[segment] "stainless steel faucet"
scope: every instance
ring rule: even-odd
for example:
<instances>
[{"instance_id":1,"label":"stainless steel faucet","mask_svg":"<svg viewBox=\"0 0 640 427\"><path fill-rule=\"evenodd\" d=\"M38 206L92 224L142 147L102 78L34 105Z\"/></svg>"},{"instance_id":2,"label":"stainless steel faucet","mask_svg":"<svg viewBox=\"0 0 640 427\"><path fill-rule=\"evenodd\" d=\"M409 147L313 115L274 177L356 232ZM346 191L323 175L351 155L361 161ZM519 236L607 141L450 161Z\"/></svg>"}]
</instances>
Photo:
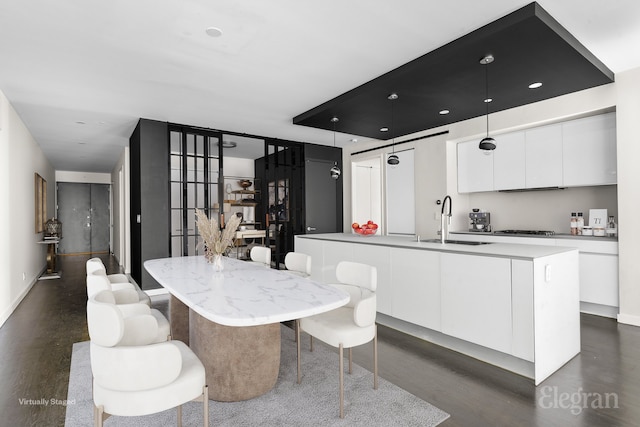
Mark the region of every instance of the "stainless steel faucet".
<instances>
[{"instance_id":1,"label":"stainless steel faucet","mask_svg":"<svg viewBox=\"0 0 640 427\"><path fill-rule=\"evenodd\" d=\"M446 195L442 202L441 215L441 242L443 245L447 239L448 241L449 235L449 228L451 220L452 212L452 201L450 196ZM445 212L445 207L447 207L447 199L448 201L448 211ZM445 222L445 217L448 219Z\"/></svg>"}]
</instances>

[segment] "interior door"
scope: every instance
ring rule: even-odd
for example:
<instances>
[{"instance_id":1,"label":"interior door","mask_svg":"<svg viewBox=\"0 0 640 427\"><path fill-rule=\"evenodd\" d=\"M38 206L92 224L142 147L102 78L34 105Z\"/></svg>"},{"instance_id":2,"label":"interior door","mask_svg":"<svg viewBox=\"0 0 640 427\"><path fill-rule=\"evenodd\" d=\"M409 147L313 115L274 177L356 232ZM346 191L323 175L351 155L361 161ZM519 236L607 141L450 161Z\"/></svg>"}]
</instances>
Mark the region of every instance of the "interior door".
<instances>
[{"instance_id":1,"label":"interior door","mask_svg":"<svg viewBox=\"0 0 640 427\"><path fill-rule=\"evenodd\" d=\"M72 183L57 183L57 208L58 220L62 222L62 238L58 246L58 252L62 254L85 253L108 253L110 246L110 186L106 184Z\"/></svg>"},{"instance_id":2,"label":"interior door","mask_svg":"<svg viewBox=\"0 0 640 427\"><path fill-rule=\"evenodd\" d=\"M341 224L338 224L337 205L337 186L341 182L332 178L329 172L334 162L323 160L307 159L305 162L305 220L307 234L324 233L331 233L341 231Z\"/></svg>"},{"instance_id":3,"label":"interior door","mask_svg":"<svg viewBox=\"0 0 640 427\"><path fill-rule=\"evenodd\" d=\"M287 253L293 250L293 238L295 234L304 234L302 216L303 206L302 202L303 180L302 147L298 143L276 140L265 140L265 146L263 190L262 216L265 220L267 231L267 244L272 248L272 259L277 269L282 267Z\"/></svg>"}]
</instances>

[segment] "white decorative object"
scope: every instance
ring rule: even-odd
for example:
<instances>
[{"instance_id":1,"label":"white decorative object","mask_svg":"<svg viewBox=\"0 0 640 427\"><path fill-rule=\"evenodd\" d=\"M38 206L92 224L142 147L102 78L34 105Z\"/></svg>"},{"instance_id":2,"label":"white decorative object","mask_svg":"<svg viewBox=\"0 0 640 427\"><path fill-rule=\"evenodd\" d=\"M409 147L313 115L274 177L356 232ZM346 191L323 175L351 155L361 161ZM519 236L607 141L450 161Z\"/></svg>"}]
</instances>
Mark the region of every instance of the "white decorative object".
<instances>
[{"instance_id":1,"label":"white decorative object","mask_svg":"<svg viewBox=\"0 0 640 427\"><path fill-rule=\"evenodd\" d=\"M607 209L589 209L589 226L596 228L607 228L608 213Z\"/></svg>"}]
</instances>

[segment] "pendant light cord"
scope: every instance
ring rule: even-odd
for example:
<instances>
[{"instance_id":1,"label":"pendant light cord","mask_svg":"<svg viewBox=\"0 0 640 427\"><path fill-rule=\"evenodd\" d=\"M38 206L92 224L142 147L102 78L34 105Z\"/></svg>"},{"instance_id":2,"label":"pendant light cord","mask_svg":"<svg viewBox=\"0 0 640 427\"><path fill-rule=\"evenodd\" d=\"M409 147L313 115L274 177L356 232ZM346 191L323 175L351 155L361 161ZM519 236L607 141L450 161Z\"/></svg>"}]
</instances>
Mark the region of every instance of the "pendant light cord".
<instances>
[{"instance_id":1,"label":"pendant light cord","mask_svg":"<svg viewBox=\"0 0 640 427\"><path fill-rule=\"evenodd\" d=\"M490 137L489 136L489 84L489 80L488 65L490 64L485 64L486 78L485 77L486 87L486 95L485 99L486 107L486 138Z\"/></svg>"}]
</instances>

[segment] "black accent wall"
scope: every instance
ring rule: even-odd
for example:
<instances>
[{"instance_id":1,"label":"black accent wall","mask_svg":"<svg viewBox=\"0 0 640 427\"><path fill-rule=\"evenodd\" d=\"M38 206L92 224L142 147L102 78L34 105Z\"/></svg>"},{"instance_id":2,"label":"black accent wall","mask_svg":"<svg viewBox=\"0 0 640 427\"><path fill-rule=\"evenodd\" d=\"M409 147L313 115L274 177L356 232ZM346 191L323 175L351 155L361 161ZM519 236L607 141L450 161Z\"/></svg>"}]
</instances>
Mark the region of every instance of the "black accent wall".
<instances>
[{"instance_id":1,"label":"black accent wall","mask_svg":"<svg viewBox=\"0 0 640 427\"><path fill-rule=\"evenodd\" d=\"M160 286L146 271L143 266L145 260L168 257L170 253L169 240L170 219L169 210L170 195L169 190L169 135L167 123L145 119L140 119L130 139L130 159L131 175L130 179L131 233L132 277L144 290L159 288Z\"/></svg>"}]
</instances>

